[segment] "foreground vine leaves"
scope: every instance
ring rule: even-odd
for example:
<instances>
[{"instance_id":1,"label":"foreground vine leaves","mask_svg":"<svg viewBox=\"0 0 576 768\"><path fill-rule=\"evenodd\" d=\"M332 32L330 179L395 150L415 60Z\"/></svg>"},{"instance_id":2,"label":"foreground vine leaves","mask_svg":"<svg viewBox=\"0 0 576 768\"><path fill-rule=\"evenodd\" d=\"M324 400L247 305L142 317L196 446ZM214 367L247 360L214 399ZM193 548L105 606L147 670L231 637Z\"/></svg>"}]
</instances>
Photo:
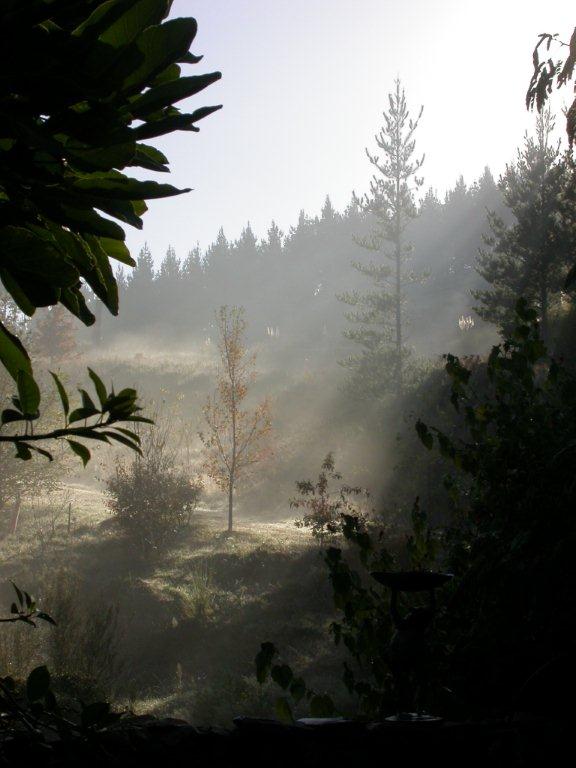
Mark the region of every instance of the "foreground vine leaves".
<instances>
[{"instance_id":1,"label":"foreground vine leaves","mask_svg":"<svg viewBox=\"0 0 576 768\"><path fill-rule=\"evenodd\" d=\"M125 243L124 223L142 229L147 200L170 197L190 191L154 181L131 178L125 169L138 168L155 172L169 172L167 157L146 141L180 130L197 132L197 123L221 107L203 107L182 114L175 104L199 93L221 77L219 72L191 75L183 74L183 68L202 60L189 51L198 30L194 18L167 19L173 0L6 0L0 7L0 69L4 96L0 103L0 281L21 313L31 318L38 308L61 305L88 326L96 321L87 292L91 292L94 302L102 302L113 315L118 314L118 290L112 263L135 266ZM118 426L118 422L135 420L138 409L134 390L104 392L92 373L101 407L82 389L80 406L69 414L63 389L55 379L64 409L64 427L48 432L33 432L41 411L41 397L28 352L18 334L0 321L0 362L15 382L18 391L2 415L2 425L25 425L25 430L2 435L0 439L14 443L17 458L29 459L34 451L50 458L50 453L37 444L63 438L85 464L91 453L77 438L120 442L135 450L138 444L134 434Z\"/></svg>"}]
</instances>

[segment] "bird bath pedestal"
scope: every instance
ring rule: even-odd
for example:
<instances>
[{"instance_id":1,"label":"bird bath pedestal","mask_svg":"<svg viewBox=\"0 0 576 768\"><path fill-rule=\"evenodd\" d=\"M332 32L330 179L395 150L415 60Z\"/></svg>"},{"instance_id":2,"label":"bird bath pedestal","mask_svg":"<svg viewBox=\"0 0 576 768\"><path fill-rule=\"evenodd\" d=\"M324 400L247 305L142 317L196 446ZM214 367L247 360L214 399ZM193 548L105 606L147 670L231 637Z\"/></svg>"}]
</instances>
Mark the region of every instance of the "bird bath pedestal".
<instances>
[{"instance_id":1,"label":"bird bath pedestal","mask_svg":"<svg viewBox=\"0 0 576 768\"><path fill-rule=\"evenodd\" d=\"M429 652L427 640L428 631L436 613L435 590L452 579L452 574L428 571L372 572L374 579L391 590L391 600L390 609L395 631L388 648L388 661L394 680L397 697L397 714L387 718L386 722L401 725L417 724L421 725L440 724L444 719L425 712L423 705L429 686ZM411 608L403 615L399 609L399 593L428 593L427 604Z\"/></svg>"}]
</instances>

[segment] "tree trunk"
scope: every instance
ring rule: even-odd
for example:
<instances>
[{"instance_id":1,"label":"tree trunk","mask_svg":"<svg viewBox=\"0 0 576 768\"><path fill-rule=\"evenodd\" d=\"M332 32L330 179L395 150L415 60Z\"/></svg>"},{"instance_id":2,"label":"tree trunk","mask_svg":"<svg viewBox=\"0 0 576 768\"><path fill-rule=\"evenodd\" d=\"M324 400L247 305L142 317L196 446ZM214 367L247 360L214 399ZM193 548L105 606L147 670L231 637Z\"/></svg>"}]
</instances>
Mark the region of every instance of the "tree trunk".
<instances>
[{"instance_id":1,"label":"tree trunk","mask_svg":"<svg viewBox=\"0 0 576 768\"><path fill-rule=\"evenodd\" d=\"M548 298L547 281L543 277L540 293L541 323L540 324L541 338L548 345Z\"/></svg>"},{"instance_id":2,"label":"tree trunk","mask_svg":"<svg viewBox=\"0 0 576 768\"><path fill-rule=\"evenodd\" d=\"M401 221L400 202L401 181L398 175L396 181L396 246L396 315L396 350L397 358L396 362L397 370L397 380L398 394L402 395L403 387L402 332L402 247ZM396 162L400 162L399 156Z\"/></svg>"},{"instance_id":3,"label":"tree trunk","mask_svg":"<svg viewBox=\"0 0 576 768\"><path fill-rule=\"evenodd\" d=\"M402 348L402 342L401 289L402 285L401 280L401 245L398 241L398 251L396 257L396 338L397 370L397 378L398 394L402 395L403 385L403 371Z\"/></svg>"},{"instance_id":4,"label":"tree trunk","mask_svg":"<svg viewBox=\"0 0 576 768\"><path fill-rule=\"evenodd\" d=\"M228 532L233 532L233 486L234 488L233 476L231 475L229 480L228 499Z\"/></svg>"},{"instance_id":5,"label":"tree trunk","mask_svg":"<svg viewBox=\"0 0 576 768\"><path fill-rule=\"evenodd\" d=\"M17 492L16 497L12 511L11 528L11 532L12 534L16 533L18 526L20 509L21 507L21 496L19 492Z\"/></svg>"}]
</instances>

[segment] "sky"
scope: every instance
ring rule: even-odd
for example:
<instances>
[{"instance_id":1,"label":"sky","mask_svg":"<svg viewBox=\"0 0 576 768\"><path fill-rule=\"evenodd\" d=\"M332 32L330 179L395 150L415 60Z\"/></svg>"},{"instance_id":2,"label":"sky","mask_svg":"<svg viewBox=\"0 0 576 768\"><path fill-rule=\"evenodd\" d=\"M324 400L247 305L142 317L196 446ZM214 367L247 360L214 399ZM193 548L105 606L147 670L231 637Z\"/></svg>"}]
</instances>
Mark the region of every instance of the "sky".
<instances>
[{"instance_id":1,"label":"sky","mask_svg":"<svg viewBox=\"0 0 576 768\"><path fill-rule=\"evenodd\" d=\"M205 57L185 75L221 70L223 79L180 106L185 112L209 104L224 104L223 109L200 123L201 133L181 132L155 142L169 156L174 185L194 188L189 194L151 203L142 231L129 230L127 241L134 254L147 242L158 263L170 245L183 258L198 242L203 249L214 240L221 226L230 240L236 239L249 221L257 237L264 237L272 219L285 231L297 221L300 209L317 216L328 193L336 209L344 209L353 193L366 192L372 172L364 148L372 149L395 77L401 77L413 115L424 105L424 113L416 136L418 151L427 155L422 171L426 185L443 194L461 174L470 183L489 165L496 177L513 158L525 131L532 128L535 117L525 111L524 96L532 72L531 55L538 33L550 31L568 40L575 22L573 4L568 0L382 0L175 0L172 16L195 16L200 27L192 51Z\"/></svg>"}]
</instances>

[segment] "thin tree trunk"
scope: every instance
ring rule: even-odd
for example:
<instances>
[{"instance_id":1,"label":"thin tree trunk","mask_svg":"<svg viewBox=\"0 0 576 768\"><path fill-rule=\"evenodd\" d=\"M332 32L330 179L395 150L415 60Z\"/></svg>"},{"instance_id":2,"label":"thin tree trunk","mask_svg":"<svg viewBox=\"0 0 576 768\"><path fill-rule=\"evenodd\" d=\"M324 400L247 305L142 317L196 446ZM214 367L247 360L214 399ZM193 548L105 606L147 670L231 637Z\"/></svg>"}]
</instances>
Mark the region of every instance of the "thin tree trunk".
<instances>
[{"instance_id":1,"label":"thin tree trunk","mask_svg":"<svg viewBox=\"0 0 576 768\"><path fill-rule=\"evenodd\" d=\"M234 488L233 477L231 473L229 480L228 497L228 532L233 532L233 486Z\"/></svg>"},{"instance_id":2,"label":"thin tree trunk","mask_svg":"<svg viewBox=\"0 0 576 768\"><path fill-rule=\"evenodd\" d=\"M546 345L548 342L548 297L547 282L545 276L542 279L540 294L541 318L540 331L541 329L541 336Z\"/></svg>"},{"instance_id":3,"label":"thin tree trunk","mask_svg":"<svg viewBox=\"0 0 576 768\"><path fill-rule=\"evenodd\" d=\"M233 527L233 497L234 483L236 479L237 438L236 409L236 400L233 394L232 401L232 454L229 481L228 508L228 531L232 533ZM235 390L236 382L232 377L232 386L234 392Z\"/></svg>"},{"instance_id":4,"label":"thin tree trunk","mask_svg":"<svg viewBox=\"0 0 576 768\"><path fill-rule=\"evenodd\" d=\"M400 178L396 177L396 204L397 208L396 213L396 277L396 332L397 378L398 394L402 394L403 387L402 332L402 307L401 303L402 287L402 276L401 272L402 262L401 218L400 209Z\"/></svg>"},{"instance_id":5,"label":"thin tree trunk","mask_svg":"<svg viewBox=\"0 0 576 768\"><path fill-rule=\"evenodd\" d=\"M19 492L17 493L12 512L11 529L12 534L16 533L17 529L18 529L19 517L21 506L21 496Z\"/></svg>"},{"instance_id":6,"label":"thin tree trunk","mask_svg":"<svg viewBox=\"0 0 576 768\"><path fill-rule=\"evenodd\" d=\"M401 303L401 263L400 244L398 244L398 252L396 256L396 343L397 365L397 374L398 394L402 394L403 384L402 338L402 318L401 314L402 310Z\"/></svg>"}]
</instances>

